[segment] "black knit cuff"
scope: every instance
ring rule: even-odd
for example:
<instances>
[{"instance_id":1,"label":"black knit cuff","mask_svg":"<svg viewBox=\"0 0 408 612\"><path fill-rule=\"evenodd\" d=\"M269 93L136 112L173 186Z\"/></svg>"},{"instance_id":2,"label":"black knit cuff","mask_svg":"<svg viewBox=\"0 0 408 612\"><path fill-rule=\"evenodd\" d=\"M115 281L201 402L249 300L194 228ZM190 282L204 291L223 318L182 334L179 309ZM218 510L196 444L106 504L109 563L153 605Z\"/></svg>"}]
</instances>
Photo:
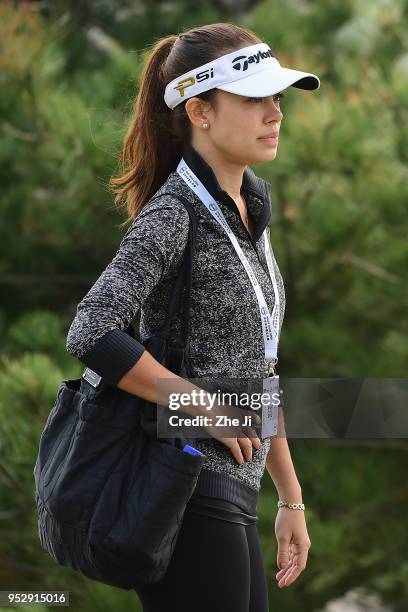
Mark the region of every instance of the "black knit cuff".
<instances>
[{"instance_id":1,"label":"black knit cuff","mask_svg":"<svg viewBox=\"0 0 408 612\"><path fill-rule=\"evenodd\" d=\"M116 386L121 379L135 364L146 349L140 342L122 330L114 329L102 336L92 348L81 357L81 361L88 367L97 373L108 383Z\"/></svg>"}]
</instances>

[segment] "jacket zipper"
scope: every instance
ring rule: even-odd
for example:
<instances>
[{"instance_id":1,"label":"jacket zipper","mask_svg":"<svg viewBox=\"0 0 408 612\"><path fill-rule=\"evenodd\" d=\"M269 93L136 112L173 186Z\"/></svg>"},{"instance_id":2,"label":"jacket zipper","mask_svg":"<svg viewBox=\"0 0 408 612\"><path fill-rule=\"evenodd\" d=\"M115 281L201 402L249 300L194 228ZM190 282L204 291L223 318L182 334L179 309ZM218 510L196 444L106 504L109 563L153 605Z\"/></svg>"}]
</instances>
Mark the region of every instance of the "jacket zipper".
<instances>
[{"instance_id":1,"label":"jacket zipper","mask_svg":"<svg viewBox=\"0 0 408 612\"><path fill-rule=\"evenodd\" d=\"M263 270L266 272L266 271L260 258L258 250L256 246L256 244L253 239L242 220L238 207L236 207L240 221L241 224L248 237L250 242L254 249L257 255L258 260Z\"/></svg>"},{"instance_id":2,"label":"jacket zipper","mask_svg":"<svg viewBox=\"0 0 408 612\"><path fill-rule=\"evenodd\" d=\"M243 222L238 210L238 212L241 224L245 231L258 257L258 259L262 266L262 262L260 261L259 254L257 249L256 244L253 239L251 235Z\"/></svg>"}]
</instances>

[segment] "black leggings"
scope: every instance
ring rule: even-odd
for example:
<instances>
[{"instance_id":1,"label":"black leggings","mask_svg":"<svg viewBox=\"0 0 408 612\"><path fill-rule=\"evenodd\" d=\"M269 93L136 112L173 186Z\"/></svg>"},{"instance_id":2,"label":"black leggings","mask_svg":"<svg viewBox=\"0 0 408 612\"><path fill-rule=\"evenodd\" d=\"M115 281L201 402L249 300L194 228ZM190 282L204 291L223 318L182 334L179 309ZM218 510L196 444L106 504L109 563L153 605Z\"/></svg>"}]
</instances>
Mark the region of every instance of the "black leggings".
<instances>
[{"instance_id":1,"label":"black leggings","mask_svg":"<svg viewBox=\"0 0 408 612\"><path fill-rule=\"evenodd\" d=\"M136 590L143 605L143 612L169 612L169 610L180 612L268 612L268 599L266 579L260 545L259 536L256 524L244 525L186 512L168 570L161 582Z\"/></svg>"}]
</instances>

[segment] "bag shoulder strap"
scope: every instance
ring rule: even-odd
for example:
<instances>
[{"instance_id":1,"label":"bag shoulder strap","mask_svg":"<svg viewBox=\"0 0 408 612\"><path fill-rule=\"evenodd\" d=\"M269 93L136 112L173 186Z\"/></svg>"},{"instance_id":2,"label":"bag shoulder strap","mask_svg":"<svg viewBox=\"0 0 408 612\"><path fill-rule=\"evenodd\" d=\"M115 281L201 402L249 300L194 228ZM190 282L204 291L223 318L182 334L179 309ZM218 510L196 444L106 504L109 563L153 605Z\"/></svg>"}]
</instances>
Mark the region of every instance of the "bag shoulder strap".
<instances>
[{"instance_id":1,"label":"bag shoulder strap","mask_svg":"<svg viewBox=\"0 0 408 612\"><path fill-rule=\"evenodd\" d=\"M192 281L192 272L193 258L196 244L197 220L192 204L186 198L178 195L177 197L182 201L189 215L190 219L189 233L181 267L174 288L170 297L165 323L163 329L167 336L170 332L170 326L179 309L183 291L184 290L183 308L181 322L181 345L185 347L189 338L190 330L190 314Z\"/></svg>"},{"instance_id":2,"label":"bag shoulder strap","mask_svg":"<svg viewBox=\"0 0 408 612\"><path fill-rule=\"evenodd\" d=\"M167 338L169 337L171 324L179 310L184 287L184 292L183 309L181 321L181 346L186 347L190 332L190 311L191 299L192 277L192 267L196 241L197 223L197 218L191 203L187 198L178 194L171 192L165 193L161 193L158 197L165 195L170 195L182 201L190 217L190 221L188 238L185 249L182 262L180 266L177 278L172 290L169 301L166 314L165 322L160 330L160 334Z\"/></svg>"}]
</instances>

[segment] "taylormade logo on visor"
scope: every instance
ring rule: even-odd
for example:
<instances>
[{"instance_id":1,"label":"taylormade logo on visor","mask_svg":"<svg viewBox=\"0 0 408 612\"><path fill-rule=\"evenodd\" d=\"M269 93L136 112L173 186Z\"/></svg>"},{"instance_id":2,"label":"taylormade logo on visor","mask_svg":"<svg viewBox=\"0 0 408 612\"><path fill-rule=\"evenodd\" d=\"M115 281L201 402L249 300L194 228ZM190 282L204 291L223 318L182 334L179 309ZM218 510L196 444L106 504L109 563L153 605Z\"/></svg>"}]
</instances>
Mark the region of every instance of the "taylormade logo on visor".
<instances>
[{"instance_id":1,"label":"taylormade logo on visor","mask_svg":"<svg viewBox=\"0 0 408 612\"><path fill-rule=\"evenodd\" d=\"M270 49L264 52L260 51L253 55L248 56L242 55L235 58L232 61L233 68L236 70L243 70L243 71L247 70L249 64L253 63L258 64L262 59L271 58L275 57ZM241 64L241 59L243 61Z\"/></svg>"}]
</instances>

